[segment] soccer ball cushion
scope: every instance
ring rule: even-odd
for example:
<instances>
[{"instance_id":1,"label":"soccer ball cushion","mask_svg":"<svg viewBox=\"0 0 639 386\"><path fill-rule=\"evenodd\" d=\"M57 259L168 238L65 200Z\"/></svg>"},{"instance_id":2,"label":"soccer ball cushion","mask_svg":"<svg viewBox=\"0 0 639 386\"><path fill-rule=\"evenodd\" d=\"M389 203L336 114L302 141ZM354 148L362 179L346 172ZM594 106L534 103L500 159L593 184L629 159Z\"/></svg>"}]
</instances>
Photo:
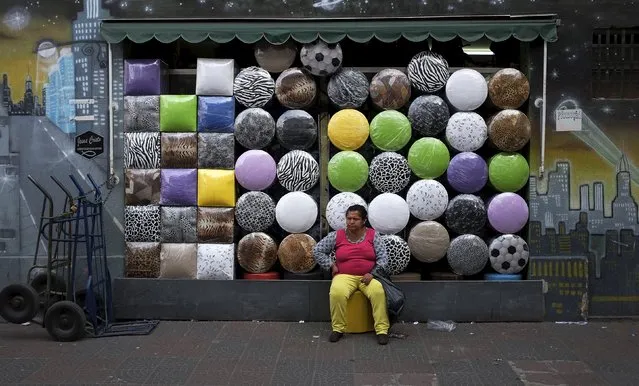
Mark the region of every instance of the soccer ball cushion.
<instances>
[{"instance_id":1,"label":"soccer ball cushion","mask_svg":"<svg viewBox=\"0 0 639 386\"><path fill-rule=\"evenodd\" d=\"M339 44L328 44L322 40L320 38L314 42L303 46L300 52L300 59L305 69L317 76L326 76L334 73L341 67L343 58L342 50Z\"/></svg>"},{"instance_id":2,"label":"soccer ball cushion","mask_svg":"<svg viewBox=\"0 0 639 386\"><path fill-rule=\"evenodd\" d=\"M525 240L519 236L511 234L505 234L494 239L490 245L490 261L493 268L498 272L504 274L515 274L521 272L527 264L529 259L529 248Z\"/></svg>"}]
</instances>

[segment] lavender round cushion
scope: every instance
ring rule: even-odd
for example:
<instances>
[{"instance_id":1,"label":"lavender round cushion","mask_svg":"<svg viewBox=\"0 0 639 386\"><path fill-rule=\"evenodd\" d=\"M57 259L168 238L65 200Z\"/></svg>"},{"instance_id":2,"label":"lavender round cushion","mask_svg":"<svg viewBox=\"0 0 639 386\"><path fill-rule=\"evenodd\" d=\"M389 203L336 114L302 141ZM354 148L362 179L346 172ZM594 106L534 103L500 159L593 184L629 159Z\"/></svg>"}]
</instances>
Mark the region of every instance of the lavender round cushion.
<instances>
[{"instance_id":1,"label":"lavender round cushion","mask_svg":"<svg viewBox=\"0 0 639 386\"><path fill-rule=\"evenodd\" d=\"M509 192L499 194L491 198L487 206L487 213L489 222L492 227L499 232L508 234L519 232L527 224L529 216L529 210L528 205L524 199L518 194Z\"/></svg>"},{"instance_id":2,"label":"lavender round cushion","mask_svg":"<svg viewBox=\"0 0 639 386\"><path fill-rule=\"evenodd\" d=\"M235 166L235 176L238 183L247 190L258 191L266 189L272 185L276 177L276 164L272 156L262 150L249 150L240 155L237 160Z\"/></svg>"},{"instance_id":3,"label":"lavender round cushion","mask_svg":"<svg viewBox=\"0 0 639 386\"><path fill-rule=\"evenodd\" d=\"M447 171L447 179L452 188L461 193L474 193L480 191L486 185L488 178L488 169L487 164L483 158L475 153L471 152L463 152L454 156L450 162Z\"/></svg>"}]
</instances>

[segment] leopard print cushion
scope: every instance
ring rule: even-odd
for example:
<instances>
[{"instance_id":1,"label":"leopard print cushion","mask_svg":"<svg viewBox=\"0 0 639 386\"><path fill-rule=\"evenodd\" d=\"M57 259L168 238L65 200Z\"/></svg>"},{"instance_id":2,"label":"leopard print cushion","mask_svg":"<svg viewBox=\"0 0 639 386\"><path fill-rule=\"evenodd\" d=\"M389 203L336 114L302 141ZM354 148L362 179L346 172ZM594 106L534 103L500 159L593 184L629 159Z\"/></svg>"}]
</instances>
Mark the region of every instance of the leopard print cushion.
<instances>
[{"instance_id":1,"label":"leopard print cushion","mask_svg":"<svg viewBox=\"0 0 639 386\"><path fill-rule=\"evenodd\" d=\"M194 133L161 133L161 164L163 168L197 168L198 146L197 135Z\"/></svg>"},{"instance_id":2,"label":"leopard print cushion","mask_svg":"<svg viewBox=\"0 0 639 386\"><path fill-rule=\"evenodd\" d=\"M316 262L313 256L313 249L317 243L310 235L304 234L290 234L282 240L278 249L278 258L283 268L288 271L294 273L307 273L314 269L316 265Z\"/></svg>"},{"instance_id":3,"label":"leopard print cushion","mask_svg":"<svg viewBox=\"0 0 639 386\"><path fill-rule=\"evenodd\" d=\"M234 243L234 238L235 212L234 208L225 208L199 207L197 218L197 234L199 242L208 243Z\"/></svg>"},{"instance_id":4,"label":"leopard print cushion","mask_svg":"<svg viewBox=\"0 0 639 386\"><path fill-rule=\"evenodd\" d=\"M126 206L124 220L125 218L125 240L129 242L160 242L160 206Z\"/></svg>"},{"instance_id":5,"label":"leopard print cushion","mask_svg":"<svg viewBox=\"0 0 639 386\"><path fill-rule=\"evenodd\" d=\"M197 279L202 280L233 280L235 276L235 262L234 260L235 244L198 244L197 265Z\"/></svg>"},{"instance_id":6,"label":"leopard print cushion","mask_svg":"<svg viewBox=\"0 0 639 386\"><path fill-rule=\"evenodd\" d=\"M149 205L158 204L160 200L160 169L125 169L125 205Z\"/></svg>"},{"instance_id":7,"label":"leopard print cushion","mask_svg":"<svg viewBox=\"0 0 639 386\"><path fill-rule=\"evenodd\" d=\"M277 246L273 238L265 233L259 232L254 232L243 237L238 244L238 251L237 256L240 266L246 271L250 273L263 273L269 271L273 266L277 260Z\"/></svg>"},{"instance_id":8,"label":"leopard print cushion","mask_svg":"<svg viewBox=\"0 0 639 386\"><path fill-rule=\"evenodd\" d=\"M163 206L161 209L161 241L167 243L193 243L197 242L196 231L197 207L173 207Z\"/></svg>"},{"instance_id":9,"label":"leopard print cushion","mask_svg":"<svg viewBox=\"0 0 639 386\"><path fill-rule=\"evenodd\" d=\"M160 244L156 242L127 242L125 250L125 276L135 278L157 278L160 274Z\"/></svg>"},{"instance_id":10,"label":"leopard print cushion","mask_svg":"<svg viewBox=\"0 0 639 386\"><path fill-rule=\"evenodd\" d=\"M522 106L529 97L530 91L530 85L526 76L519 70L512 68L504 68L495 73L488 82L488 91L490 99L494 105L502 109L517 109Z\"/></svg>"},{"instance_id":11,"label":"leopard print cushion","mask_svg":"<svg viewBox=\"0 0 639 386\"><path fill-rule=\"evenodd\" d=\"M160 262L160 278L183 279L195 279L197 275L197 244L176 243L165 243L161 245Z\"/></svg>"},{"instance_id":12,"label":"leopard print cushion","mask_svg":"<svg viewBox=\"0 0 639 386\"><path fill-rule=\"evenodd\" d=\"M124 132L158 132L160 121L159 115L160 111L160 100L159 96L124 96Z\"/></svg>"}]
</instances>

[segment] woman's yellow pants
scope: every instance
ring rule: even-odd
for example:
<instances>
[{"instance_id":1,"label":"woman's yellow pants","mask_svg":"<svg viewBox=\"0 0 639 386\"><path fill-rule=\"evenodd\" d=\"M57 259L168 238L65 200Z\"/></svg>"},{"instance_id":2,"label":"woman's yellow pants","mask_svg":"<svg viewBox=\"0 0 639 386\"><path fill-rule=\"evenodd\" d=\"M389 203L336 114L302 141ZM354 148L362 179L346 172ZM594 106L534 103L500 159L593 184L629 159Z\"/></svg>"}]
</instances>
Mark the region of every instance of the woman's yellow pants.
<instances>
[{"instance_id":1,"label":"woman's yellow pants","mask_svg":"<svg viewBox=\"0 0 639 386\"><path fill-rule=\"evenodd\" d=\"M361 282L362 276L349 275L345 274L339 274L333 277L329 293L332 330L338 332L345 332L346 326L346 320L347 304L348 300L355 291L359 289L369 300L371 304L374 322L374 326L376 334L387 334L390 327L388 317L385 293L380 282L373 278L367 286Z\"/></svg>"}]
</instances>

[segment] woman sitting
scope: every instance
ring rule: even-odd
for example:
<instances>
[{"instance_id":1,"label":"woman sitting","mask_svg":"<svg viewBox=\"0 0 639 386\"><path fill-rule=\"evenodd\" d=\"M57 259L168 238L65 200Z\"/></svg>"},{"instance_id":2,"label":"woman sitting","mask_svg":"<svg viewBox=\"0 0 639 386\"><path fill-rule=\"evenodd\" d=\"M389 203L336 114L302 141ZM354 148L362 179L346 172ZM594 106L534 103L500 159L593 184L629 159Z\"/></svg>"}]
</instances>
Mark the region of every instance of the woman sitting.
<instances>
[{"instance_id":1,"label":"woman sitting","mask_svg":"<svg viewBox=\"0 0 639 386\"><path fill-rule=\"evenodd\" d=\"M381 269L386 273L388 258L384 244L379 234L373 229L366 227L367 213L366 209L360 205L353 205L346 210L346 229L341 229L330 233L318 243L314 249L314 258L323 269L331 270L333 276L329 294L332 331L329 338L330 342L336 342L342 337L346 327L346 310L348 298L358 289L369 299L372 306L373 315L378 343L385 346L389 341L388 332L390 326L387 310L386 296L381 283L373 278L372 271ZM335 262L329 255L335 251Z\"/></svg>"}]
</instances>

